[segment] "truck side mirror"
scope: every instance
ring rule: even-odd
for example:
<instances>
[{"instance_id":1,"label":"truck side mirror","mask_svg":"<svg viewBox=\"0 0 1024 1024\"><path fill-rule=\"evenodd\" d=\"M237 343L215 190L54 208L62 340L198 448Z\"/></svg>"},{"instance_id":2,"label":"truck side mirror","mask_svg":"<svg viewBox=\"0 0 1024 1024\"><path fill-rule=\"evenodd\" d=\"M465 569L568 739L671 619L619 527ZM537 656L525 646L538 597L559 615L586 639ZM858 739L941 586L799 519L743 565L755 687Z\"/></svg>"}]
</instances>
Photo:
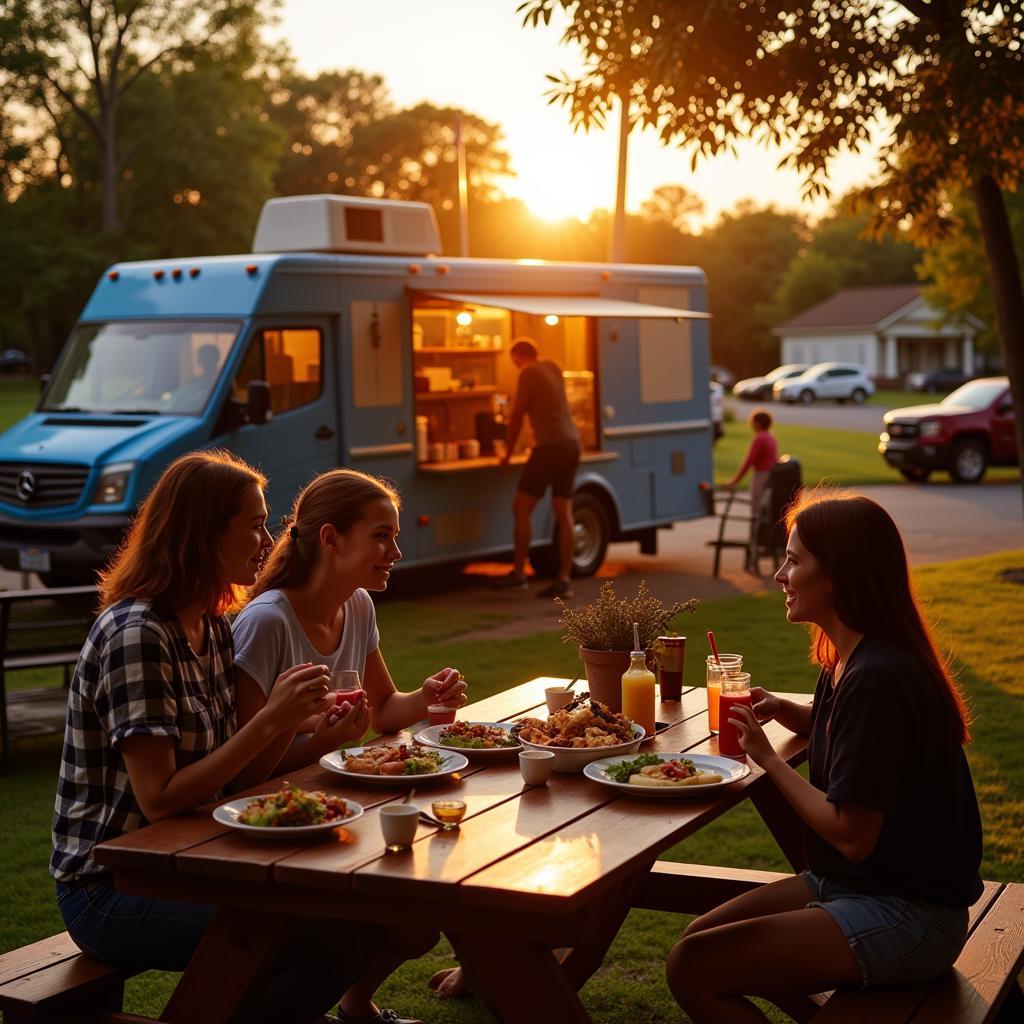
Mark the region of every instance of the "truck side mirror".
<instances>
[{"instance_id":1,"label":"truck side mirror","mask_svg":"<svg viewBox=\"0 0 1024 1024\"><path fill-rule=\"evenodd\" d=\"M247 415L249 422L254 425L264 425L272 416L271 407L270 386L268 382L260 380L253 380L248 383Z\"/></svg>"}]
</instances>

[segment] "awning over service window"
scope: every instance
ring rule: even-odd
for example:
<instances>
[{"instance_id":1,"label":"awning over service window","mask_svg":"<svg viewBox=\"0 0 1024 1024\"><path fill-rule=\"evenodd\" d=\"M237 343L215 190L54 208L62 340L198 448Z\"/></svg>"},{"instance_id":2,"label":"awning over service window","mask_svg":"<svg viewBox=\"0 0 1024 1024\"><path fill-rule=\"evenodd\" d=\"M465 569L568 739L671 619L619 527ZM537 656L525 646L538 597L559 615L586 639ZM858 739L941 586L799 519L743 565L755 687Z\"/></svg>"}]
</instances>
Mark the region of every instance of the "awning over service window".
<instances>
[{"instance_id":1,"label":"awning over service window","mask_svg":"<svg viewBox=\"0 0 1024 1024\"><path fill-rule=\"evenodd\" d=\"M453 293L417 290L418 295L470 305L492 307L537 316L554 315L566 317L661 319L711 319L708 313L595 296L554 295L546 294L522 295Z\"/></svg>"}]
</instances>

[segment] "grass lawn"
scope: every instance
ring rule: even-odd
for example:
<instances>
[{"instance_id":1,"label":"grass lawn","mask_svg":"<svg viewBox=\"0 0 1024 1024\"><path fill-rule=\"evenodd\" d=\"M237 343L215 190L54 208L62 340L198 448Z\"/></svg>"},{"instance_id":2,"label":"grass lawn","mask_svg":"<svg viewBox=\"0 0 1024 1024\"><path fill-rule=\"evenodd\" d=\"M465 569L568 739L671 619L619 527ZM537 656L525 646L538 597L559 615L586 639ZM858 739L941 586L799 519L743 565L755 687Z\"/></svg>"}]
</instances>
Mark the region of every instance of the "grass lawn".
<instances>
[{"instance_id":1,"label":"grass lawn","mask_svg":"<svg viewBox=\"0 0 1024 1024\"><path fill-rule=\"evenodd\" d=\"M865 404L872 406L881 406L888 410L910 406L930 404L941 402L945 395L941 394L928 394L917 391L890 389L881 389L867 399Z\"/></svg>"},{"instance_id":2,"label":"grass lawn","mask_svg":"<svg viewBox=\"0 0 1024 1024\"><path fill-rule=\"evenodd\" d=\"M21 419L35 407L39 397L39 382L36 378L13 377L1 377L0 382L0 433Z\"/></svg>"},{"instance_id":3,"label":"grass lawn","mask_svg":"<svg viewBox=\"0 0 1024 1024\"><path fill-rule=\"evenodd\" d=\"M973 740L969 752L986 831L984 877L1024 881L1024 704L1024 683L1019 670L1019 645L1024 632L1024 590L999 578L1000 570L1024 566L1024 551L916 569L915 582L937 625L941 644L954 652L954 665L974 710ZM478 699L539 674L576 675L580 667L576 655L553 631L514 640L460 642L459 635L495 620L484 612L457 621L425 604L394 602L379 607L383 644L393 676L409 686L443 664L457 664L469 679L472 696ZM3 902L0 906L0 952L62 930L46 868L50 845L49 830L59 746L49 739L17 744L3 784L7 809L0 842ZM635 910L624 925L603 966L582 992L593 1018L612 1024L683 1021L663 982L663 960L686 920L673 915ZM676 623L678 630L696 639L713 626L724 648L743 650L756 683L780 690L811 692L816 674L807 661L805 631L786 625L780 594L759 594L711 602ZM665 859L783 870L786 864L753 809L743 804L665 855ZM425 991L424 982L433 970L452 961L444 941L431 954L397 972L380 993L382 1003L439 1024L482 1024L492 1018L474 999L438 1004ZM152 972L127 983L126 1010L157 1017L175 977ZM692 642L686 676L692 682L700 680L703 642Z\"/></svg>"}]
</instances>

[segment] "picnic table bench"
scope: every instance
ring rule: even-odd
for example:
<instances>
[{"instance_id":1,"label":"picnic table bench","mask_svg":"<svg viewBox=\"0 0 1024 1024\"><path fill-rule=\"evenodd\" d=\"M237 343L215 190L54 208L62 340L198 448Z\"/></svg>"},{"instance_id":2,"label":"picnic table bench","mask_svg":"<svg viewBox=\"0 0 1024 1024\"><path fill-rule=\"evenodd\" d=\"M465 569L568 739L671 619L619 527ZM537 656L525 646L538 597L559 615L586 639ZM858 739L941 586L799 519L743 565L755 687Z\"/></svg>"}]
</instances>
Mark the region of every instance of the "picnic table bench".
<instances>
[{"instance_id":1,"label":"picnic table bench","mask_svg":"<svg viewBox=\"0 0 1024 1024\"><path fill-rule=\"evenodd\" d=\"M70 670L75 664L95 616L97 595L95 585L59 588L0 592L0 770L7 771L10 740L22 736L51 734L64 731ZM6 677L9 672L50 667L64 667L63 687L50 686L8 691Z\"/></svg>"},{"instance_id":2,"label":"picnic table bench","mask_svg":"<svg viewBox=\"0 0 1024 1024\"><path fill-rule=\"evenodd\" d=\"M368 809L361 820L314 845L283 841L256 843L215 822L207 809L160 822L97 847L97 860L113 871L117 886L127 892L212 903L221 908L160 1019L187 1024L227 1021L273 957L289 916L324 916L353 921L396 921L444 930L480 995L499 1021L533 1024L541 1006L546 1019L587 1022L590 1018L576 993L597 968L632 907L697 914L780 874L658 861L657 855L749 797L795 870L801 866L803 825L759 768L733 786L670 800L632 799L579 775L554 775L547 787L525 787L511 759L473 763L453 780L420 789L420 798L454 794L468 802L467 816L458 832L444 833L422 824L410 852L387 855L377 820L381 805L403 797L403 791L356 784L314 766L288 776L294 783L355 799ZM954 971L930 985L864 992L843 991L808 1002L806 1016L820 1022L993 1021L1000 1006L1013 1007L1024 948L1024 886L986 883L985 894L971 912L971 937ZM645 749L717 754L717 739L707 732L705 690L686 689L680 702L660 704L656 717L669 725ZM466 714L476 720L501 721L543 711L543 689L562 681L544 676L470 706ZM805 758L805 742L772 723L766 729L782 755L794 766ZM107 1024L140 1020L110 1008L92 1018ZM0 1010L10 1006L0 959ZM40 966L35 987L43 989L51 967ZM267 792L274 785L265 783L249 792Z\"/></svg>"}]
</instances>

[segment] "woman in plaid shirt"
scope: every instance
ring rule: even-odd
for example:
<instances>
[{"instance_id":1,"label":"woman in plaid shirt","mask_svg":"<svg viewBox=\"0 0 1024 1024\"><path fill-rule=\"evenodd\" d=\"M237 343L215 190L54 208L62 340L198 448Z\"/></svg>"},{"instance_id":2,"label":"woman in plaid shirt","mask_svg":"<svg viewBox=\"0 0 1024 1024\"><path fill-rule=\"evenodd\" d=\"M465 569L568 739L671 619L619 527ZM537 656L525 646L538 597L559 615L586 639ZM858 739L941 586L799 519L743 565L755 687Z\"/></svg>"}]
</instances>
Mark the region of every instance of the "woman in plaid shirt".
<instances>
[{"instance_id":1,"label":"woman in plaid shirt","mask_svg":"<svg viewBox=\"0 0 1024 1024\"><path fill-rule=\"evenodd\" d=\"M185 454L167 469L142 506L130 534L99 584L102 610L82 650L70 689L66 731L55 805L50 871L56 880L58 904L70 935L83 950L103 960L146 969L184 970L217 908L120 894L92 856L96 844L216 799L230 783L252 784L244 771L265 748L313 714L324 713L327 675L323 665L300 665L281 673L264 708L240 729L236 725L231 633L224 612L236 604L238 588L252 585L273 541L267 531L263 475L224 451ZM269 982L266 997L248 1011L247 1020L314 1021L362 974L367 955L336 957L336 924L303 920Z\"/></svg>"}]
</instances>

